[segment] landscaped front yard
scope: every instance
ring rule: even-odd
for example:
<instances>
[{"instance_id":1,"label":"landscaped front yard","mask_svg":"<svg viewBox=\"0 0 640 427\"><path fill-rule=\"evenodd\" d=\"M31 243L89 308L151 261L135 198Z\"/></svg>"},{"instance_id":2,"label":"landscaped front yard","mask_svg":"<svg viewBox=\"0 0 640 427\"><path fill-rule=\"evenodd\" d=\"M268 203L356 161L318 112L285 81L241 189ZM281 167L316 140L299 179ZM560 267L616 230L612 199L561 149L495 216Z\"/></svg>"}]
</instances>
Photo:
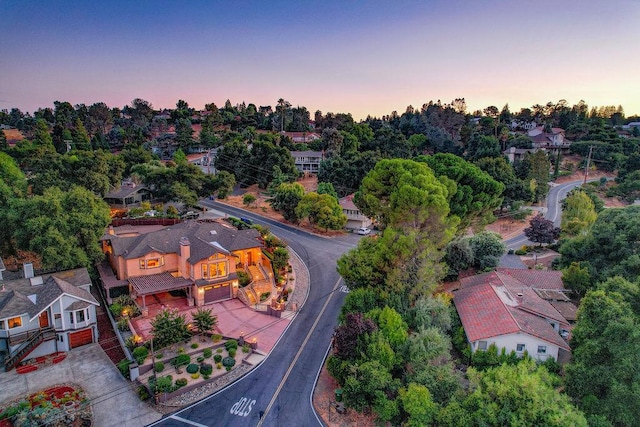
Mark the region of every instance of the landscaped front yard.
<instances>
[{"instance_id":1,"label":"landscaped front yard","mask_svg":"<svg viewBox=\"0 0 640 427\"><path fill-rule=\"evenodd\" d=\"M194 337L185 342L172 345L156 352L153 358L143 350L139 351L134 350L134 355L140 363L139 368L140 376L136 379L140 383L139 394L141 398L148 398L155 392L163 402L191 389L202 386L226 374L244 361L252 352L251 346L248 342L241 346L236 339L224 339L217 334L210 337Z\"/></svg>"}]
</instances>

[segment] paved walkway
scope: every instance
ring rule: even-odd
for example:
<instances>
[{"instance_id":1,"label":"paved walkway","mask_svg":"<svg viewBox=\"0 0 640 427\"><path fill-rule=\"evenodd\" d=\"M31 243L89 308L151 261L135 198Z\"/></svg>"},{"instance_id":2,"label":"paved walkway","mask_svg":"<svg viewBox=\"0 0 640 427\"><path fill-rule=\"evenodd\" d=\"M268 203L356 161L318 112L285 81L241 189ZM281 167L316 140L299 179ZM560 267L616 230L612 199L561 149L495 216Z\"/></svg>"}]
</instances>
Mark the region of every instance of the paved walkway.
<instances>
[{"instance_id":1,"label":"paved walkway","mask_svg":"<svg viewBox=\"0 0 640 427\"><path fill-rule=\"evenodd\" d=\"M4 407L9 401L26 396L46 388L61 384L75 384L83 388L89 398L93 415L93 425L102 427L119 426L136 427L148 424L159 419L161 415L139 399L131 382L123 378L119 371L111 362L99 344L95 343L75 349L69 352L65 360L60 363L40 368L36 371L24 374L18 374L15 369L0 375L0 407Z\"/></svg>"}]
</instances>

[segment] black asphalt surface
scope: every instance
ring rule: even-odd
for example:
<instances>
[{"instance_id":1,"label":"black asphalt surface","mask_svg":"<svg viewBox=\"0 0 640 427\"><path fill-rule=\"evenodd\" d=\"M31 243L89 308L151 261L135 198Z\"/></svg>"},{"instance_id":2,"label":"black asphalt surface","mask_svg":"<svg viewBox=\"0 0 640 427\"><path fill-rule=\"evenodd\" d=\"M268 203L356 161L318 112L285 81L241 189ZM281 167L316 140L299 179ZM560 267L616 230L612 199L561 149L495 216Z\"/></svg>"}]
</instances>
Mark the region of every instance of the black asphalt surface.
<instances>
[{"instance_id":1,"label":"black asphalt surface","mask_svg":"<svg viewBox=\"0 0 640 427\"><path fill-rule=\"evenodd\" d=\"M278 343L261 365L231 385L197 403L165 417L152 425L165 426L317 426L323 425L314 412L311 401L315 381L324 361L344 298L346 290L336 270L336 261L345 252L354 247L362 236L351 234L333 238L320 237L253 214L249 212L207 200L203 204L233 216L248 218L259 224L268 226L274 234L288 243L308 267L310 276L310 287L308 299Z\"/></svg>"}]
</instances>

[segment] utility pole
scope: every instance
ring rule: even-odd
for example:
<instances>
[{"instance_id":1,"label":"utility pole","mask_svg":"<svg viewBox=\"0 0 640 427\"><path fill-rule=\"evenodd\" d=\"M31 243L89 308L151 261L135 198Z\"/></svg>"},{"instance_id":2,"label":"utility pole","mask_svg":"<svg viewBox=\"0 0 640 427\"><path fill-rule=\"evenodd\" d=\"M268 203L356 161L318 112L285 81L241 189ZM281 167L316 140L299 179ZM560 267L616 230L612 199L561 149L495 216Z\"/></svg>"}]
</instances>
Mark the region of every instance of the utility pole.
<instances>
[{"instance_id":1,"label":"utility pole","mask_svg":"<svg viewBox=\"0 0 640 427\"><path fill-rule=\"evenodd\" d=\"M592 154L593 146L590 146L587 160L585 168L584 178L583 185L586 184L587 179L588 175L588 170L590 163Z\"/></svg>"}]
</instances>

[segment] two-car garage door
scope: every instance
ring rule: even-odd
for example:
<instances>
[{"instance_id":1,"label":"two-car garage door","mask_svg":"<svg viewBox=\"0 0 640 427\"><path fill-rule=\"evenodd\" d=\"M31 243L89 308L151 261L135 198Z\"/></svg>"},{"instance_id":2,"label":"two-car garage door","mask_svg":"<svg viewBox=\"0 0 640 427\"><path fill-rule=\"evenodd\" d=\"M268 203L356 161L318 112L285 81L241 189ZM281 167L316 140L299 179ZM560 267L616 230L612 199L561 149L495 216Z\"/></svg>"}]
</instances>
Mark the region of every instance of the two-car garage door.
<instances>
[{"instance_id":1,"label":"two-car garage door","mask_svg":"<svg viewBox=\"0 0 640 427\"><path fill-rule=\"evenodd\" d=\"M231 298L231 290L230 283L229 282L225 283L219 284L204 287L204 303L206 304Z\"/></svg>"},{"instance_id":2,"label":"two-car garage door","mask_svg":"<svg viewBox=\"0 0 640 427\"><path fill-rule=\"evenodd\" d=\"M72 333L69 334L69 344L71 349L85 345L93 342L93 334L92 327L84 330Z\"/></svg>"}]
</instances>

